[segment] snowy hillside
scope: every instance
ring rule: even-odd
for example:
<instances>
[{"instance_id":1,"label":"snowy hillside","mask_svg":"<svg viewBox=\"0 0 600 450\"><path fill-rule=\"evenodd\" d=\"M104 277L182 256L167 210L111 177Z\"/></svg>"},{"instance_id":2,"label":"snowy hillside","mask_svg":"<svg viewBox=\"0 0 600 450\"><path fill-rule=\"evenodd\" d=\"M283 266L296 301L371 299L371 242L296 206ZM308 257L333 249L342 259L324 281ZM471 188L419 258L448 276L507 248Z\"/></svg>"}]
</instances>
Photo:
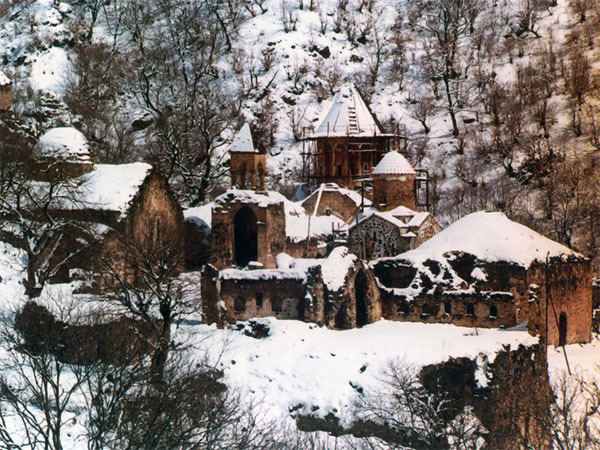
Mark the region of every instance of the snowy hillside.
<instances>
[{"instance_id":1,"label":"snowy hillside","mask_svg":"<svg viewBox=\"0 0 600 450\"><path fill-rule=\"evenodd\" d=\"M455 35L451 43L437 39L443 2L328 0L315 1L245 0L196 4L176 3L168 11L150 1L138 9L135 2L56 2L42 0L18 3L0 19L0 48L4 49L2 69L14 79L16 110L24 115L37 136L50 125L77 125L93 143L100 157L108 162L143 159L160 164L183 201L203 204L226 170L228 144L243 122L249 122L267 151L271 187L292 192L301 170L301 137L316 129L334 96L348 84L355 84L387 130L404 138L397 143L415 165L429 170L434 211L445 224L478 209L500 210L584 252L595 252L586 239L596 236L588 223L586 192L591 188L582 180L574 187L567 179L591 175L588 155L598 145L598 100L593 87L598 65L593 58L598 31L592 20L597 12L586 2L522 2L510 0L466 3L450 26ZM53 101L37 99L37 89L50 90ZM567 203L569 193L582 200Z\"/></svg>"}]
</instances>

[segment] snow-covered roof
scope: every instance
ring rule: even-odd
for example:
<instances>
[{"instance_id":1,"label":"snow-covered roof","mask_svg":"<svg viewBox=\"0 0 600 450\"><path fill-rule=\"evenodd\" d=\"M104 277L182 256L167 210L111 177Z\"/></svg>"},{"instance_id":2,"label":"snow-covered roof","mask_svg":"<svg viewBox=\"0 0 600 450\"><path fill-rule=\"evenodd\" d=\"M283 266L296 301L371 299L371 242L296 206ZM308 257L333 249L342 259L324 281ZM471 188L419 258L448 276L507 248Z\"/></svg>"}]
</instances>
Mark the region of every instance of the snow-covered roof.
<instances>
[{"instance_id":1,"label":"snow-covered roof","mask_svg":"<svg viewBox=\"0 0 600 450\"><path fill-rule=\"evenodd\" d=\"M336 291L340 289L344 286L347 275L356 262L357 258L354 254L349 253L348 248L342 246L334 249L327 258L316 259L310 258L292 258L284 254L280 254L277 259L277 264L279 269L301 270L306 272L313 267L320 266L323 280L329 291Z\"/></svg>"},{"instance_id":2,"label":"snow-covered roof","mask_svg":"<svg viewBox=\"0 0 600 450\"><path fill-rule=\"evenodd\" d=\"M0 87L5 86L7 86L11 84L11 81L1 69L0 72Z\"/></svg>"},{"instance_id":3,"label":"snow-covered roof","mask_svg":"<svg viewBox=\"0 0 600 450\"><path fill-rule=\"evenodd\" d=\"M236 134L229 149L230 152L257 152L254 145L249 124L245 123L241 128Z\"/></svg>"},{"instance_id":4,"label":"snow-covered roof","mask_svg":"<svg viewBox=\"0 0 600 450\"><path fill-rule=\"evenodd\" d=\"M398 228L406 231L402 236L407 236L414 237L414 234L408 234L410 229L419 228L423 223L431 214L427 212L418 212L403 206L401 206L389 211L380 211L373 207L365 209L358 217L358 222L354 221L354 220L348 223L349 228L352 228L374 216L378 217L392 224Z\"/></svg>"},{"instance_id":5,"label":"snow-covered roof","mask_svg":"<svg viewBox=\"0 0 600 450\"><path fill-rule=\"evenodd\" d=\"M41 136L34 148L33 152L33 156L36 160L55 159L70 161L91 162L92 160L88 143L84 135L79 131L72 127L57 127L49 130Z\"/></svg>"},{"instance_id":6,"label":"snow-covered roof","mask_svg":"<svg viewBox=\"0 0 600 450\"><path fill-rule=\"evenodd\" d=\"M271 269L245 270L237 269L227 269L220 271L219 275L220 279L225 280L292 280L303 281L307 279L308 273L311 268L319 266L321 270L323 281L330 291L336 291L340 289L344 286L347 274L354 265L357 259L355 255L351 254L346 247L336 247L327 258L316 259L310 258L294 258L284 253L277 255L277 269Z\"/></svg>"},{"instance_id":7,"label":"snow-covered roof","mask_svg":"<svg viewBox=\"0 0 600 450\"><path fill-rule=\"evenodd\" d=\"M339 92L334 99L329 110L315 132L309 137L313 138L317 137L354 136L375 136L384 134L373 115L354 86L349 86Z\"/></svg>"},{"instance_id":8,"label":"snow-covered roof","mask_svg":"<svg viewBox=\"0 0 600 450\"><path fill-rule=\"evenodd\" d=\"M195 223L198 227L210 229L212 220L212 211L213 203L211 202L197 207L187 208L183 212L185 221Z\"/></svg>"},{"instance_id":9,"label":"snow-covered roof","mask_svg":"<svg viewBox=\"0 0 600 450\"><path fill-rule=\"evenodd\" d=\"M398 258L419 261L427 259L441 260L445 253L456 251L472 254L481 260L490 262L503 261L515 263L527 268L535 261L543 262L548 257L566 257L573 256L579 258L584 258L584 256L516 222L510 220L501 212L476 212L459 220L424 243L418 248L399 255Z\"/></svg>"},{"instance_id":10,"label":"snow-covered roof","mask_svg":"<svg viewBox=\"0 0 600 450\"><path fill-rule=\"evenodd\" d=\"M363 198L360 193L350 189L340 187L335 183L322 183L312 194L303 201L303 203L307 201L316 195L317 199L314 209L312 213L314 217L318 211L321 197L323 192L337 192L344 196L348 197L359 208L363 202ZM364 206L371 206L371 201L364 197Z\"/></svg>"},{"instance_id":11,"label":"snow-covered roof","mask_svg":"<svg viewBox=\"0 0 600 450\"><path fill-rule=\"evenodd\" d=\"M73 180L74 186L64 187L69 190L69 194L59 198L60 204L53 207L68 210L91 210L119 212L123 218L129 207L131 202L138 192L144 181L153 169L150 164L138 163L112 165L108 164L96 164L91 172L83 175Z\"/></svg>"},{"instance_id":12,"label":"snow-covered roof","mask_svg":"<svg viewBox=\"0 0 600 450\"><path fill-rule=\"evenodd\" d=\"M397 151L391 151L386 154L372 171L372 175L416 175L416 171L407 159Z\"/></svg>"}]
</instances>

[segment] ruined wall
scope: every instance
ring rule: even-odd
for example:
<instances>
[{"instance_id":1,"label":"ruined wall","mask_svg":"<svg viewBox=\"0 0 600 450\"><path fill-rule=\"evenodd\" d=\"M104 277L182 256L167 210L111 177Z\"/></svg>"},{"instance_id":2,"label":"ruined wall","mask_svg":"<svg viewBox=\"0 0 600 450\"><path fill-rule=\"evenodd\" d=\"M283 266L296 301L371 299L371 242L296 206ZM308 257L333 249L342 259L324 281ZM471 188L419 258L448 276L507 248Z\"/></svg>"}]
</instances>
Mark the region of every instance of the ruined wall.
<instances>
[{"instance_id":1,"label":"ruined wall","mask_svg":"<svg viewBox=\"0 0 600 450\"><path fill-rule=\"evenodd\" d=\"M443 405L439 411L438 422L451 421L469 407L487 431L484 448L495 449L509 449L526 448L551 449L547 425L549 406L552 399L547 370L545 346L536 345L531 347L520 346L514 350L505 348L497 353L494 360L487 365L488 382L486 386L479 386L475 372L479 362L465 358L450 358L446 361L422 367L416 375L422 387L423 396L431 400L433 405ZM404 412L391 410L388 417L382 417L380 421L357 418L351 423L342 423L336 414L330 413L324 417L319 413L296 415L296 422L299 429L306 432L324 431L336 436L351 434L357 437L376 437L396 448L454 448L442 429L435 435L429 435L429 441L425 442L409 427L394 421ZM435 420L428 416L424 420ZM400 392L400 397L407 394ZM437 442L430 441L437 438Z\"/></svg>"},{"instance_id":2,"label":"ruined wall","mask_svg":"<svg viewBox=\"0 0 600 450\"><path fill-rule=\"evenodd\" d=\"M0 112L7 111L11 108L12 102L12 84L6 84L4 85L0 85Z\"/></svg>"},{"instance_id":3,"label":"ruined wall","mask_svg":"<svg viewBox=\"0 0 600 450\"><path fill-rule=\"evenodd\" d=\"M220 272L213 266L207 265L202 274L202 309L205 322L221 325L258 317L275 317L281 319L291 319L302 320L324 325L324 287L319 267L312 269L305 276L293 271L275 271L263 270L251 271L240 276L236 276L228 271Z\"/></svg>"},{"instance_id":4,"label":"ruined wall","mask_svg":"<svg viewBox=\"0 0 600 450\"><path fill-rule=\"evenodd\" d=\"M330 242L326 242L317 238L311 237L310 239L301 241L294 241L288 238L286 239L285 252L294 258L324 258L331 250L332 246Z\"/></svg>"},{"instance_id":5,"label":"ruined wall","mask_svg":"<svg viewBox=\"0 0 600 450\"><path fill-rule=\"evenodd\" d=\"M346 221L354 218L359 211L359 208L354 201L347 196L338 191L323 191L320 195L319 206L316 213L321 216L327 214L329 209L330 212ZM308 214L312 215L314 213L316 203L319 198L319 193L317 192L303 202L302 205Z\"/></svg>"},{"instance_id":6,"label":"ruined wall","mask_svg":"<svg viewBox=\"0 0 600 450\"><path fill-rule=\"evenodd\" d=\"M326 289L324 310L326 326L330 328L349 329L375 322L382 318L382 307L379 290L375 278L370 270L361 262L357 263L346 276L344 284L340 290L333 292Z\"/></svg>"},{"instance_id":7,"label":"ruined wall","mask_svg":"<svg viewBox=\"0 0 600 450\"><path fill-rule=\"evenodd\" d=\"M269 204L265 206L258 204L233 201L221 206L213 207L212 213L211 252L211 263L219 269L233 266L235 261L234 236L234 222L236 214L244 207L250 208L257 218L257 248L258 252L257 259L265 268L276 268L275 256L286 251L286 234L285 230L286 222L283 202Z\"/></svg>"},{"instance_id":8,"label":"ruined wall","mask_svg":"<svg viewBox=\"0 0 600 450\"><path fill-rule=\"evenodd\" d=\"M395 260L381 260L374 265L374 273L384 287L381 292L383 317L391 320L433 323L451 323L461 326L493 328L514 326L528 319L529 309L529 295L527 272L522 266L505 262L490 263L479 260L472 255L459 252L449 255L446 261L455 273L464 281L462 290L452 286L452 275L437 261L429 260L424 263L436 280L432 280L428 274L419 271L409 261ZM403 294L400 290L419 285L420 293L411 291Z\"/></svg>"},{"instance_id":9,"label":"ruined wall","mask_svg":"<svg viewBox=\"0 0 600 450\"><path fill-rule=\"evenodd\" d=\"M412 241L411 245L411 249L415 249L428 240L440 232L442 228L437 221L433 215L428 215L420 227L416 228L410 230L417 235Z\"/></svg>"},{"instance_id":10,"label":"ruined wall","mask_svg":"<svg viewBox=\"0 0 600 450\"><path fill-rule=\"evenodd\" d=\"M404 206L416 211L416 198L415 175L374 175L373 180L373 206L382 211L388 211L400 206Z\"/></svg>"},{"instance_id":11,"label":"ruined wall","mask_svg":"<svg viewBox=\"0 0 600 450\"><path fill-rule=\"evenodd\" d=\"M531 288L531 315L529 325L530 332L539 335L545 339L547 334L547 345L555 345L581 343L589 342L591 338L592 316L592 294L591 261L581 258L572 258L565 260L558 258L552 258L548 264L535 263L530 267L528 280ZM561 339L561 320L564 320L565 329L563 339Z\"/></svg>"},{"instance_id":12,"label":"ruined wall","mask_svg":"<svg viewBox=\"0 0 600 450\"><path fill-rule=\"evenodd\" d=\"M401 295L395 295L392 290L382 289L381 297L383 317L388 320L430 323L451 323L458 326L489 328L511 327L516 325L514 298L510 293L482 291L478 292L450 291L440 292L436 294L422 294L413 300Z\"/></svg>"}]
</instances>

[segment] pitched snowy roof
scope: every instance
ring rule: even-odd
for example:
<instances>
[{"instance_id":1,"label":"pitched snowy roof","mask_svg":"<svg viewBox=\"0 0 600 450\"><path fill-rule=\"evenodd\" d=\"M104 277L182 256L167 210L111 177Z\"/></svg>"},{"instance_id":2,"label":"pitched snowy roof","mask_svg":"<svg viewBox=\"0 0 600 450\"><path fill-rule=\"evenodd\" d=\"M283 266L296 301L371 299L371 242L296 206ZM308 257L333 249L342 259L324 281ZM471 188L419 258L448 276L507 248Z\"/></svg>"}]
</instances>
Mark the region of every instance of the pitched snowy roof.
<instances>
[{"instance_id":1,"label":"pitched snowy roof","mask_svg":"<svg viewBox=\"0 0 600 450\"><path fill-rule=\"evenodd\" d=\"M249 124L245 123L239 131L237 132L229 149L230 152L257 152L254 145Z\"/></svg>"},{"instance_id":2,"label":"pitched snowy roof","mask_svg":"<svg viewBox=\"0 0 600 450\"><path fill-rule=\"evenodd\" d=\"M372 175L416 175L416 171L407 159L397 151L389 151L382 159L372 171Z\"/></svg>"},{"instance_id":3,"label":"pitched snowy roof","mask_svg":"<svg viewBox=\"0 0 600 450\"><path fill-rule=\"evenodd\" d=\"M379 211L375 208L366 208L359 216L358 223L352 221L348 224L350 229L374 216L378 217L390 223L400 229L404 230L403 236L414 236L414 234L410 233L409 229L419 228L430 215L428 212L418 212L402 206L389 211Z\"/></svg>"},{"instance_id":4,"label":"pitched snowy roof","mask_svg":"<svg viewBox=\"0 0 600 450\"><path fill-rule=\"evenodd\" d=\"M354 136L375 136L384 134L373 115L356 89L352 86L339 92L333 101L330 108L316 130L310 137L313 138L317 137Z\"/></svg>"},{"instance_id":5,"label":"pitched snowy roof","mask_svg":"<svg viewBox=\"0 0 600 450\"><path fill-rule=\"evenodd\" d=\"M74 185L64 187L70 194L63 197L57 196L61 203L54 208L69 210L79 210L86 209L91 210L119 212L123 218L133 199L139 191L140 187L152 170L152 166L146 163L114 164L96 164L91 172L83 175L73 180Z\"/></svg>"},{"instance_id":6,"label":"pitched snowy roof","mask_svg":"<svg viewBox=\"0 0 600 450\"><path fill-rule=\"evenodd\" d=\"M322 183L317 190L316 190L308 197L303 201L303 203L316 195L317 199L313 212L312 212L314 217L318 211L322 193L325 192L337 192L341 195L347 197L358 207L363 203L363 199L360 193L350 189L340 187L335 183ZM370 206L372 202L368 199L364 198L364 206Z\"/></svg>"},{"instance_id":7,"label":"pitched snowy roof","mask_svg":"<svg viewBox=\"0 0 600 450\"><path fill-rule=\"evenodd\" d=\"M441 259L446 252L459 251L472 254L482 260L491 262L502 261L512 262L528 268L534 261L544 262L547 257L565 257L572 256L580 258L584 256L516 222L509 220L502 212L476 212L459 220L427 241L418 248L397 256L400 258L412 260Z\"/></svg>"},{"instance_id":8,"label":"pitched snowy roof","mask_svg":"<svg viewBox=\"0 0 600 450\"><path fill-rule=\"evenodd\" d=\"M50 158L71 161L91 162L92 160L88 143L84 135L79 131L72 127L59 127L51 129L44 133L34 147L33 154L34 159L38 160L42 160Z\"/></svg>"},{"instance_id":9,"label":"pitched snowy roof","mask_svg":"<svg viewBox=\"0 0 600 450\"><path fill-rule=\"evenodd\" d=\"M0 72L0 87L5 86L7 86L11 84L11 81L1 69Z\"/></svg>"}]
</instances>

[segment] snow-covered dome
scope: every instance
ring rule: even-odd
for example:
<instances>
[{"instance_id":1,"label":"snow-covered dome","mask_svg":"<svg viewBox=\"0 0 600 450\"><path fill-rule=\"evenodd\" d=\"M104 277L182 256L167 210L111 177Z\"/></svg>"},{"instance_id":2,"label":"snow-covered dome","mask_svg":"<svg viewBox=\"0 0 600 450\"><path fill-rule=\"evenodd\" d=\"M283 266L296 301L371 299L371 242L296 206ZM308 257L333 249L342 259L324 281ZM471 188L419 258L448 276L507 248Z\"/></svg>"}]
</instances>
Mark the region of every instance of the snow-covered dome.
<instances>
[{"instance_id":1,"label":"snow-covered dome","mask_svg":"<svg viewBox=\"0 0 600 450\"><path fill-rule=\"evenodd\" d=\"M51 129L41 136L33 151L33 158L38 161L49 160L72 162L92 163L92 158L88 143L84 135L79 131L72 127L59 127Z\"/></svg>"},{"instance_id":2,"label":"snow-covered dome","mask_svg":"<svg viewBox=\"0 0 600 450\"><path fill-rule=\"evenodd\" d=\"M416 171L407 159L397 151L389 151L382 159L373 170L372 175L416 175Z\"/></svg>"}]
</instances>

